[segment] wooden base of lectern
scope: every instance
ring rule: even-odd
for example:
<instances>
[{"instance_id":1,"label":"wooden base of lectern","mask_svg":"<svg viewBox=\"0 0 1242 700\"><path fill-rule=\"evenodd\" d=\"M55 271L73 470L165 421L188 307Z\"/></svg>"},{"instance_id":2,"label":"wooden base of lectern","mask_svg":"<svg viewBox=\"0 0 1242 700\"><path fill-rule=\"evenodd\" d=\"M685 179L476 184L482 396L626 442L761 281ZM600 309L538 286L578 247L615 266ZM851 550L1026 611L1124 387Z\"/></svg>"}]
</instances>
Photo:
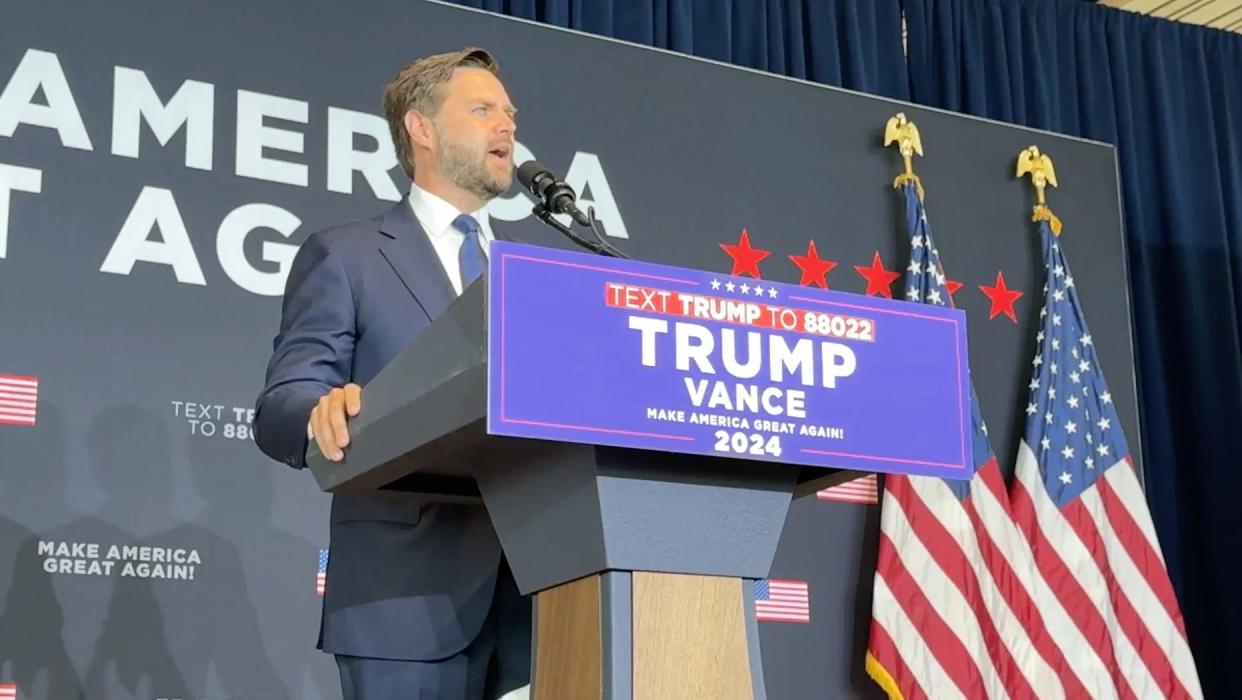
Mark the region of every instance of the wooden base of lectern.
<instances>
[{"instance_id":1,"label":"wooden base of lectern","mask_svg":"<svg viewBox=\"0 0 1242 700\"><path fill-rule=\"evenodd\" d=\"M536 593L533 700L756 700L756 685L751 674L760 674L756 635L748 633L746 610L753 607L744 594L744 581L739 578L641 572L608 572L579 579Z\"/></svg>"}]
</instances>

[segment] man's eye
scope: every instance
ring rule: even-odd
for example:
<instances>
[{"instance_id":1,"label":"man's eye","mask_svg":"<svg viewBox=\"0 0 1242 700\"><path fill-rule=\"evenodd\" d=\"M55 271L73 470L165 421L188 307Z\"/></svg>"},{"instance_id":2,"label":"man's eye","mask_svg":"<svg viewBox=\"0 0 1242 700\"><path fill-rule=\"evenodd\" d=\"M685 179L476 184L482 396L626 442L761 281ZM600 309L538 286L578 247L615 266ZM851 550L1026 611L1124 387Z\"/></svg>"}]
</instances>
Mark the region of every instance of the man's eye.
<instances>
[{"instance_id":1,"label":"man's eye","mask_svg":"<svg viewBox=\"0 0 1242 700\"><path fill-rule=\"evenodd\" d=\"M487 113L487 108L482 106L474 108L473 112L478 115L482 116Z\"/></svg>"}]
</instances>

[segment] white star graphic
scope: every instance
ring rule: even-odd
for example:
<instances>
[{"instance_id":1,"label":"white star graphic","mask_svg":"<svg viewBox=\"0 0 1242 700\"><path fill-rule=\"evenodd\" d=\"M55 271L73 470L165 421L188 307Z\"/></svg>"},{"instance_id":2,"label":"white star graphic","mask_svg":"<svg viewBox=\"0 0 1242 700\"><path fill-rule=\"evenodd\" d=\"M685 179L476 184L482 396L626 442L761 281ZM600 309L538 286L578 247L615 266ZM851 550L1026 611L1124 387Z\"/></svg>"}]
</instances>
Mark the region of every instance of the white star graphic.
<instances>
[{"instance_id":1,"label":"white star graphic","mask_svg":"<svg viewBox=\"0 0 1242 700\"><path fill-rule=\"evenodd\" d=\"M1081 337L1079 342L1085 346L1089 346L1093 344L1092 338L1090 334L1086 334Z\"/></svg>"},{"instance_id":2,"label":"white star graphic","mask_svg":"<svg viewBox=\"0 0 1242 700\"><path fill-rule=\"evenodd\" d=\"M1041 440L1041 445L1042 449L1046 450L1050 449L1051 445L1051 440L1046 437Z\"/></svg>"},{"instance_id":3,"label":"white star graphic","mask_svg":"<svg viewBox=\"0 0 1242 700\"><path fill-rule=\"evenodd\" d=\"M1085 433L1086 442L1089 444L1093 444L1094 440L1092 435L1090 432L1086 432L1088 433Z\"/></svg>"},{"instance_id":4,"label":"white star graphic","mask_svg":"<svg viewBox=\"0 0 1242 700\"><path fill-rule=\"evenodd\" d=\"M1041 329L1037 334L1037 342L1042 342L1045 336L1043 331Z\"/></svg>"},{"instance_id":5,"label":"white star graphic","mask_svg":"<svg viewBox=\"0 0 1242 700\"><path fill-rule=\"evenodd\" d=\"M1090 371L1090 364L1087 360L1082 360L1079 364L1079 371L1086 372Z\"/></svg>"},{"instance_id":6,"label":"white star graphic","mask_svg":"<svg viewBox=\"0 0 1242 700\"><path fill-rule=\"evenodd\" d=\"M1101 401L1105 404L1111 404L1112 400L1111 393L1106 391L1100 397Z\"/></svg>"},{"instance_id":7,"label":"white star graphic","mask_svg":"<svg viewBox=\"0 0 1242 700\"><path fill-rule=\"evenodd\" d=\"M1028 403L1026 410L1027 415L1032 415L1037 412L1036 404L1032 403Z\"/></svg>"},{"instance_id":8,"label":"white star graphic","mask_svg":"<svg viewBox=\"0 0 1242 700\"><path fill-rule=\"evenodd\" d=\"M1074 281L1072 276L1067 276L1064 281L1065 288L1072 288L1074 285Z\"/></svg>"},{"instance_id":9,"label":"white star graphic","mask_svg":"<svg viewBox=\"0 0 1242 700\"><path fill-rule=\"evenodd\" d=\"M1055 301L1063 301L1065 295L1063 291L1058 289L1054 291L1053 296Z\"/></svg>"},{"instance_id":10,"label":"white star graphic","mask_svg":"<svg viewBox=\"0 0 1242 700\"><path fill-rule=\"evenodd\" d=\"M1071 347L1071 355L1075 358L1079 358L1079 353L1077 347Z\"/></svg>"},{"instance_id":11,"label":"white star graphic","mask_svg":"<svg viewBox=\"0 0 1242 700\"><path fill-rule=\"evenodd\" d=\"M920 273L922 265L916 260L912 260L909 265L907 269L909 273L916 274Z\"/></svg>"},{"instance_id":12,"label":"white star graphic","mask_svg":"<svg viewBox=\"0 0 1242 700\"><path fill-rule=\"evenodd\" d=\"M1061 265L1057 265L1054 267L1053 274L1058 278L1063 277L1065 273L1064 269Z\"/></svg>"},{"instance_id":13,"label":"white star graphic","mask_svg":"<svg viewBox=\"0 0 1242 700\"><path fill-rule=\"evenodd\" d=\"M1072 421L1066 421L1065 428L1068 434L1075 434L1077 429L1077 424Z\"/></svg>"},{"instance_id":14,"label":"white star graphic","mask_svg":"<svg viewBox=\"0 0 1242 700\"><path fill-rule=\"evenodd\" d=\"M1038 379L1033 379L1029 385L1029 389L1034 390L1039 389L1039 383Z\"/></svg>"},{"instance_id":15,"label":"white star graphic","mask_svg":"<svg viewBox=\"0 0 1242 700\"><path fill-rule=\"evenodd\" d=\"M940 270L936 270L935 277L938 284L943 286L946 282L946 276Z\"/></svg>"},{"instance_id":16,"label":"white star graphic","mask_svg":"<svg viewBox=\"0 0 1242 700\"><path fill-rule=\"evenodd\" d=\"M1058 374L1058 367L1057 363L1053 362L1050 367L1050 370L1052 374Z\"/></svg>"},{"instance_id":17,"label":"white star graphic","mask_svg":"<svg viewBox=\"0 0 1242 700\"><path fill-rule=\"evenodd\" d=\"M1063 484L1068 485L1072 482L1072 476L1067 472L1062 472L1059 478Z\"/></svg>"},{"instance_id":18,"label":"white star graphic","mask_svg":"<svg viewBox=\"0 0 1242 700\"><path fill-rule=\"evenodd\" d=\"M1070 459L1074 456L1074 452L1073 448L1067 445L1061 452L1062 456L1066 459Z\"/></svg>"},{"instance_id":19,"label":"white star graphic","mask_svg":"<svg viewBox=\"0 0 1242 700\"><path fill-rule=\"evenodd\" d=\"M733 282L730 281L725 284L725 287L728 292L732 292L735 290L735 286Z\"/></svg>"},{"instance_id":20,"label":"white star graphic","mask_svg":"<svg viewBox=\"0 0 1242 700\"><path fill-rule=\"evenodd\" d=\"M1072 408L1078 408L1079 400L1077 396L1071 395L1067 400L1068 405Z\"/></svg>"},{"instance_id":21,"label":"white star graphic","mask_svg":"<svg viewBox=\"0 0 1242 700\"><path fill-rule=\"evenodd\" d=\"M938 290L933 289L929 295L929 299L935 304L944 304L940 293Z\"/></svg>"},{"instance_id":22,"label":"white star graphic","mask_svg":"<svg viewBox=\"0 0 1242 700\"><path fill-rule=\"evenodd\" d=\"M720 280L716 279L711 279L711 288L714 290L719 290L721 286Z\"/></svg>"},{"instance_id":23,"label":"white star graphic","mask_svg":"<svg viewBox=\"0 0 1242 700\"><path fill-rule=\"evenodd\" d=\"M912 248L923 248L924 244L923 235L919 234L913 237L912 242Z\"/></svg>"},{"instance_id":24,"label":"white star graphic","mask_svg":"<svg viewBox=\"0 0 1242 700\"><path fill-rule=\"evenodd\" d=\"M1102 417L1097 423L1097 425L1101 431L1105 431L1110 429L1111 425L1110 419Z\"/></svg>"},{"instance_id":25,"label":"white star graphic","mask_svg":"<svg viewBox=\"0 0 1242 700\"><path fill-rule=\"evenodd\" d=\"M1053 314L1053 325L1056 326L1060 326L1061 324L1061 316L1057 314Z\"/></svg>"},{"instance_id":26,"label":"white star graphic","mask_svg":"<svg viewBox=\"0 0 1242 700\"><path fill-rule=\"evenodd\" d=\"M1032 360L1033 365L1038 366L1042 364L1042 355L1038 354Z\"/></svg>"},{"instance_id":27,"label":"white star graphic","mask_svg":"<svg viewBox=\"0 0 1242 700\"><path fill-rule=\"evenodd\" d=\"M769 287L768 294L770 298L777 298L778 294L778 290L774 287Z\"/></svg>"},{"instance_id":28,"label":"white star graphic","mask_svg":"<svg viewBox=\"0 0 1242 700\"><path fill-rule=\"evenodd\" d=\"M1048 391L1049 393L1049 398L1051 399L1055 399L1056 397L1056 391L1055 387L1049 387Z\"/></svg>"},{"instance_id":29,"label":"white star graphic","mask_svg":"<svg viewBox=\"0 0 1242 700\"><path fill-rule=\"evenodd\" d=\"M987 423L981 423L980 428L981 428L981 432L986 436L990 433L988 433L988 428L986 424Z\"/></svg>"},{"instance_id":30,"label":"white star graphic","mask_svg":"<svg viewBox=\"0 0 1242 700\"><path fill-rule=\"evenodd\" d=\"M1094 457L1088 456L1085 460L1085 464L1088 469L1094 469Z\"/></svg>"},{"instance_id":31,"label":"white star graphic","mask_svg":"<svg viewBox=\"0 0 1242 700\"><path fill-rule=\"evenodd\" d=\"M1080 382L1081 375L1076 371L1071 373L1070 377L1073 383L1077 384L1082 382Z\"/></svg>"},{"instance_id":32,"label":"white star graphic","mask_svg":"<svg viewBox=\"0 0 1242 700\"><path fill-rule=\"evenodd\" d=\"M1041 308L1040 315L1041 319L1044 318L1047 314L1047 310L1046 306Z\"/></svg>"},{"instance_id":33,"label":"white star graphic","mask_svg":"<svg viewBox=\"0 0 1242 700\"><path fill-rule=\"evenodd\" d=\"M1053 416L1051 412L1046 412L1045 416L1045 420L1046 424L1051 425L1053 421Z\"/></svg>"},{"instance_id":34,"label":"white star graphic","mask_svg":"<svg viewBox=\"0 0 1242 700\"><path fill-rule=\"evenodd\" d=\"M1109 446L1106 444L1102 444L1097 447L1097 453L1101 456L1107 456L1109 453Z\"/></svg>"},{"instance_id":35,"label":"white star graphic","mask_svg":"<svg viewBox=\"0 0 1242 700\"><path fill-rule=\"evenodd\" d=\"M747 283L740 284L740 292L745 295L749 294L750 287Z\"/></svg>"},{"instance_id":36,"label":"white star graphic","mask_svg":"<svg viewBox=\"0 0 1242 700\"><path fill-rule=\"evenodd\" d=\"M913 301L917 301L919 298L919 292L917 288L909 287L906 293L907 299Z\"/></svg>"},{"instance_id":37,"label":"white star graphic","mask_svg":"<svg viewBox=\"0 0 1242 700\"><path fill-rule=\"evenodd\" d=\"M1051 342L1053 350L1060 350L1060 340L1054 337Z\"/></svg>"}]
</instances>

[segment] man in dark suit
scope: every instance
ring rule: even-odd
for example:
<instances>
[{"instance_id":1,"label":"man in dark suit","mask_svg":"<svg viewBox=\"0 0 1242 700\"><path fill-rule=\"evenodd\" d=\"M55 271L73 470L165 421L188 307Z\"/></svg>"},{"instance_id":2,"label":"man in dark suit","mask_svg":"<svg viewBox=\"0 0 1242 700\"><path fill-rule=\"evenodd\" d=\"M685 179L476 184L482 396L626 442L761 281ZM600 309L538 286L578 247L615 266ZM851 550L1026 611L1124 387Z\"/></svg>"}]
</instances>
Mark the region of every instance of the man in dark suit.
<instances>
[{"instance_id":1,"label":"man in dark suit","mask_svg":"<svg viewBox=\"0 0 1242 700\"><path fill-rule=\"evenodd\" d=\"M303 468L310 439L328 459L340 461L350 442L349 419L364 410L363 387L483 272L492 234L486 203L511 187L516 113L500 80L496 62L485 50L470 49L419 59L402 70L385 90L384 107L398 157L413 182L408 196L383 215L312 233L301 247L291 267L284 298L281 323L255 416L256 441L265 454L296 468ZM431 502L412 493L384 492L333 496L331 509L330 548L319 648L336 656L345 700L412 699L479 700L498 697L530 682L530 601L519 595L484 507Z\"/></svg>"}]
</instances>

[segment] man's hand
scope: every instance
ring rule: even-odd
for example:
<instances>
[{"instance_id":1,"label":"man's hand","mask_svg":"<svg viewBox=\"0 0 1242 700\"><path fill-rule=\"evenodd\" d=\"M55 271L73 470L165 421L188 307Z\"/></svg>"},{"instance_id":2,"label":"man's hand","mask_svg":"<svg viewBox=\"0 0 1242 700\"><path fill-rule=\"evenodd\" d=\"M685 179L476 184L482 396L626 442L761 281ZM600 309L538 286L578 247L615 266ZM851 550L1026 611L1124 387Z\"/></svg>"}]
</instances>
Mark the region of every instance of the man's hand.
<instances>
[{"instance_id":1,"label":"man's hand","mask_svg":"<svg viewBox=\"0 0 1242 700\"><path fill-rule=\"evenodd\" d=\"M361 409L361 387L357 384L351 383L342 388L335 388L320 398L318 403L312 410L310 417L310 425L313 435L320 450L329 460L340 461L344 458L343 448L349 445L350 437L347 425L347 417L357 416Z\"/></svg>"}]
</instances>

